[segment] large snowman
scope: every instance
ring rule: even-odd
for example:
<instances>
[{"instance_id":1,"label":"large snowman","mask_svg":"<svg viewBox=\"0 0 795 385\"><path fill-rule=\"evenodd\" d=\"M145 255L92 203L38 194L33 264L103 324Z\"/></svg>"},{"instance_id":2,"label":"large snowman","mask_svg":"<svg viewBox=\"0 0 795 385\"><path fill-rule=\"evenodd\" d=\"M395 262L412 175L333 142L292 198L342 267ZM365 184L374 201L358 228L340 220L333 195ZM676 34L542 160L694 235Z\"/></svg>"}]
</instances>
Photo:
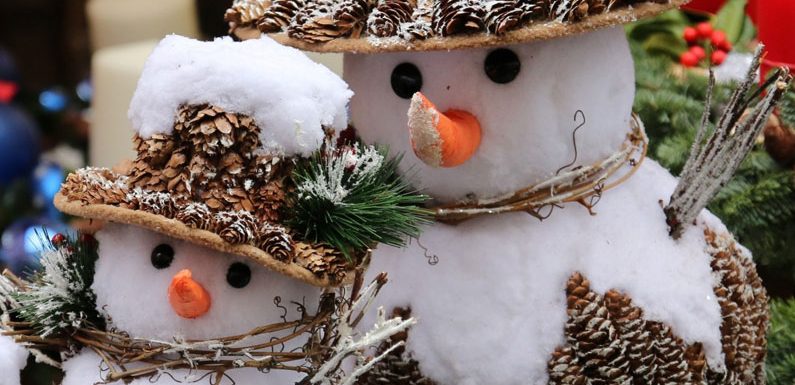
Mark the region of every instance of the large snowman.
<instances>
[{"instance_id":1,"label":"large snowman","mask_svg":"<svg viewBox=\"0 0 795 385\"><path fill-rule=\"evenodd\" d=\"M398 313L416 315L419 323L408 333L407 348L361 383L431 384L605 384L764 383L766 296L747 250L736 244L720 221L705 210L679 240L672 239L663 209L677 180L652 160L643 159L646 142L641 123L632 114L634 91L633 61L621 24L680 6L684 1L523 0L506 1L450 0L272 1L240 0L226 13L234 34L245 39L266 32L284 44L311 51L344 53L344 77L356 94L351 103L352 122L361 138L407 153L401 166L435 201L439 222L429 227L413 245L404 249L381 247L374 254L370 272L388 271L392 285L380 300ZM604 179L579 184L593 172L604 172Z\"/></svg>"},{"instance_id":2,"label":"large snowman","mask_svg":"<svg viewBox=\"0 0 795 385\"><path fill-rule=\"evenodd\" d=\"M292 48L284 47L267 38L240 43L227 38L205 43L171 35L161 42L147 62L129 111L136 133L137 160L123 170L87 168L70 175L56 199L56 206L66 213L108 222L95 236L97 260L93 282L97 311L106 316L108 330L134 338L174 344L174 352L193 341L211 340L246 334L261 326L301 320L315 312L323 292L350 281L355 264L347 262L338 250L296 238L281 225L287 178L294 157L310 155L323 144L327 129L345 129L347 122L347 106L351 92L341 79ZM197 360L197 370L169 368L167 358L156 358L114 368L120 372L155 366L157 370L123 378L135 384L171 384L201 381L240 384L295 384L307 375L299 371L247 368L224 372L201 370L200 364L212 365L218 362ZM88 345L64 362L64 385L83 385L113 381L106 358L116 351L92 350ZM276 334L255 334L240 343L248 347L280 338L271 350L297 354L306 346L308 335L300 332L301 323L280 329ZM0 385L16 385L27 354L8 337L0 336ZM70 245L47 251L45 279L52 278L55 289L74 290L79 281L59 282L57 268L71 268L66 258L78 251ZM61 327L61 319L80 319L81 315L54 313L53 327ZM239 357L241 364L269 360L252 349L249 358ZM65 242L63 235L53 238L54 246ZM61 296L57 290L43 295ZM229 351L219 350L219 358Z\"/></svg>"}]
</instances>

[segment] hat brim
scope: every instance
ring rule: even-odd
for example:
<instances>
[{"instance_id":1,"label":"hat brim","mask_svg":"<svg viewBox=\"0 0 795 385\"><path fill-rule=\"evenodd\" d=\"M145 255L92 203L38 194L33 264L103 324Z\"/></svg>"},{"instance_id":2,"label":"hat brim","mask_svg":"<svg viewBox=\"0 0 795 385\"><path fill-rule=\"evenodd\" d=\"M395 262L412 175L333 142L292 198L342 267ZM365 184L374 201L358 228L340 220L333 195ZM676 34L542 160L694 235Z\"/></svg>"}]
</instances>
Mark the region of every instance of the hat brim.
<instances>
[{"instance_id":1,"label":"hat brim","mask_svg":"<svg viewBox=\"0 0 795 385\"><path fill-rule=\"evenodd\" d=\"M84 218L114 222L136 226L182 240L197 244L217 251L246 257L259 264L278 273L294 278L314 286L325 288L347 285L353 283L354 275L352 271L346 274L344 279L339 281L333 281L327 277L318 277L308 270L293 263L286 263L278 260L268 253L254 246L247 244L231 244L227 242L214 232L193 228L175 219L170 219L163 216L143 211L130 209L106 204L87 204L77 200L70 200L60 192L54 198L55 207L67 214ZM362 265L366 265L366 260Z\"/></svg>"},{"instance_id":2,"label":"hat brim","mask_svg":"<svg viewBox=\"0 0 795 385\"><path fill-rule=\"evenodd\" d=\"M479 34L430 38L423 40L409 41L395 37L379 38L368 36L360 38L338 38L324 43L314 43L290 37L284 32L267 35L282 44L303 50L322 53L359 53L363 54L408 51L429 51L452 50L501 46L562 37L588 32L607 27L625 24L645 18L654 16L669 10L678 8L691 0L672 0L664 4L648 2L614 10L604 13L590 16L578 22L539 22L499 35L483 33ZM255 26L233 27L232 34L241 39L252 39L261 37L261 33Z\"/></svg>"}]
</instances>

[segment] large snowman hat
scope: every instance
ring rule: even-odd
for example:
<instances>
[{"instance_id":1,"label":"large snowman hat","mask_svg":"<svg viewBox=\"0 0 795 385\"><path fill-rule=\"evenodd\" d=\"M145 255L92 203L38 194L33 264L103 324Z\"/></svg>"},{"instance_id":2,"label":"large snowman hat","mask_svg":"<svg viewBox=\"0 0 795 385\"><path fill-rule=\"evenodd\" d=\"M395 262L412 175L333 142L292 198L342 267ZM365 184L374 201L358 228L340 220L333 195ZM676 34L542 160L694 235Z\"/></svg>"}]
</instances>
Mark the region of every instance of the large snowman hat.
<instances>
[{"instance_id":1,"label":"large snowman hat","mask_svg":"<svg viewBox=\"0 0 795 385\"><path fill-rule=\"evenodd\" d=\"M446 50L493 46L556 38L629 22L658 14L685 4L690 0L304 0L238 0L226 14L232 33L241 38L252 38L264 31L283 44L310 51L368 53L398 51Z\"/></svg>"},{"instance_id":2,"label":"large snowman hat","mask_svg":"<svg viewBox=\"0 0 795 385\"><path fill-rule=\"evenodd\" d=\"M285 196L293 188L289 177L294 158L311 154L320 147L328 129L340 130L346 127L348 100L352 94L343 81L323 67L312 62L297 50L280 45L268 38L236 43L229 38L203 42L171 35L163 40L148 60L132 101L129 114L136 132L134 142L138 158L122 170L86 168L69 175L55 199L55 205L63 212L77 216L139 226L220 251L247 257L273 270L320 287L336 286L348 282L361 259L352 262L332 247L299 240L285 225L281 208L286 204Z\"/></svg>"}]
</instances>

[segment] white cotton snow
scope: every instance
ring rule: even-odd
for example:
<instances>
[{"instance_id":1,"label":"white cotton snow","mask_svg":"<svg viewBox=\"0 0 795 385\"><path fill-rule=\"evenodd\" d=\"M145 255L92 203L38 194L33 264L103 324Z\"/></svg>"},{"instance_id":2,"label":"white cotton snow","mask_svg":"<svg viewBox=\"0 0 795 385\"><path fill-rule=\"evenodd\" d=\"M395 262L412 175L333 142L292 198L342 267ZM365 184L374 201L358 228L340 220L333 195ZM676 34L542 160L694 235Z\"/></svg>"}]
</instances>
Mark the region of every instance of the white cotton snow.
<instances>
[{"instance_id":1,"label":"white cotton snow","mask_svg":"<svg viewBox=\"0 0 795 385\"><path fill-rule=\"evenodd\" d=\"M405 249L380 246L373 256L369 276L387 270L390 281L375 302L380 307L409 306L419 323L409 332L408 346L424 373L440 384L523 384L547 384L547 361L555 349L564 344L564 324L567 320L565 285L571 274L578 271L591 281L591 289L601 294L613 288L630 295L635 305L643 309L647 319L665 322L688 343L703 342L709 366L720 369L723 361L720 340L720 309L712 289L714 281L701 227L691 227L678 243L669 236L659 199L667 200L675 185L675 179L655 162L647 159L639 172L623 185L606 193L595 209L596 217L574 203L557 210L543 223L522 212L472 220L456 226L437 224L427 229L417 242ZM706 213L700 217L718 230L713 217ZM438 256L438 264L429 266L427 257ZM372 321L368 318L362 327L369 327Z\"/></svg>"},{"instance_id":2,"label":"white cotton snow","mask_svg":"<svg viewBox=\"0 0 795 385\"><path fill-rule=\"evenodd\" d=\"M17 344L9 337L0 335L0 385L20 385L20 372L26 365L28 354L26 350L21 346Z\"/></svg>"},{"instance_id":3,"label":"white cotton snow","mask_svg":"<svg viewBox=\"0 0 795 385\"><path fill-rule=\"evenodd\" d=\"M322 126L327 126L339 131L347 126L347 105L352 93L341 79L325 67L312 61L298 50L280 45L268 37L240 42L235 42L229 37L203 42L171 34L161 41L147 61L132 100L128 114L134 128L141 136L148 137L156 133L170 133L179 105L209 103L229 111L252 116L262 131L263 150L306 155L319 147L324 136Z\"/></svg>"}]
</instances>

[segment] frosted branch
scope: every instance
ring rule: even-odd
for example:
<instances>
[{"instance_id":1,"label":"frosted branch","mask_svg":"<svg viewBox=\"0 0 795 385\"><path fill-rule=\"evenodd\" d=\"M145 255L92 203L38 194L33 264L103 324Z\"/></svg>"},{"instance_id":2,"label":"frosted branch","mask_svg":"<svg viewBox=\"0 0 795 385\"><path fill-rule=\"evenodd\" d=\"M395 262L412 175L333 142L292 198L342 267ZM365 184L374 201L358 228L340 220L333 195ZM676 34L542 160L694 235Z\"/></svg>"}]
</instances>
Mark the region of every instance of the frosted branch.
<instances>
[{"instance_id":1,"label":"frosted branch","mask_svg":"<svg viewBox=\"0 0 795 385\"><path fill-rule=\"evenodd\" d=\"M702 143L709 129L709 110L715 83L713 74L711 70L705 110L692 149L677 186L668 205L664 209L671 236L676 240L683 234L686 224L692 223L698 214L730 179L752 148L755 140L759 135L770 115L786 91L792 79L787 68L780 69L773 78L762 87L766 95L752 108L752 103L759 97L758 93L749 96L749 92L756 81L762 52L764 47L760 45L755 52L754 59L745 79L735 91L718 122L714 132Z\"/></svg>"}]
</instances>

